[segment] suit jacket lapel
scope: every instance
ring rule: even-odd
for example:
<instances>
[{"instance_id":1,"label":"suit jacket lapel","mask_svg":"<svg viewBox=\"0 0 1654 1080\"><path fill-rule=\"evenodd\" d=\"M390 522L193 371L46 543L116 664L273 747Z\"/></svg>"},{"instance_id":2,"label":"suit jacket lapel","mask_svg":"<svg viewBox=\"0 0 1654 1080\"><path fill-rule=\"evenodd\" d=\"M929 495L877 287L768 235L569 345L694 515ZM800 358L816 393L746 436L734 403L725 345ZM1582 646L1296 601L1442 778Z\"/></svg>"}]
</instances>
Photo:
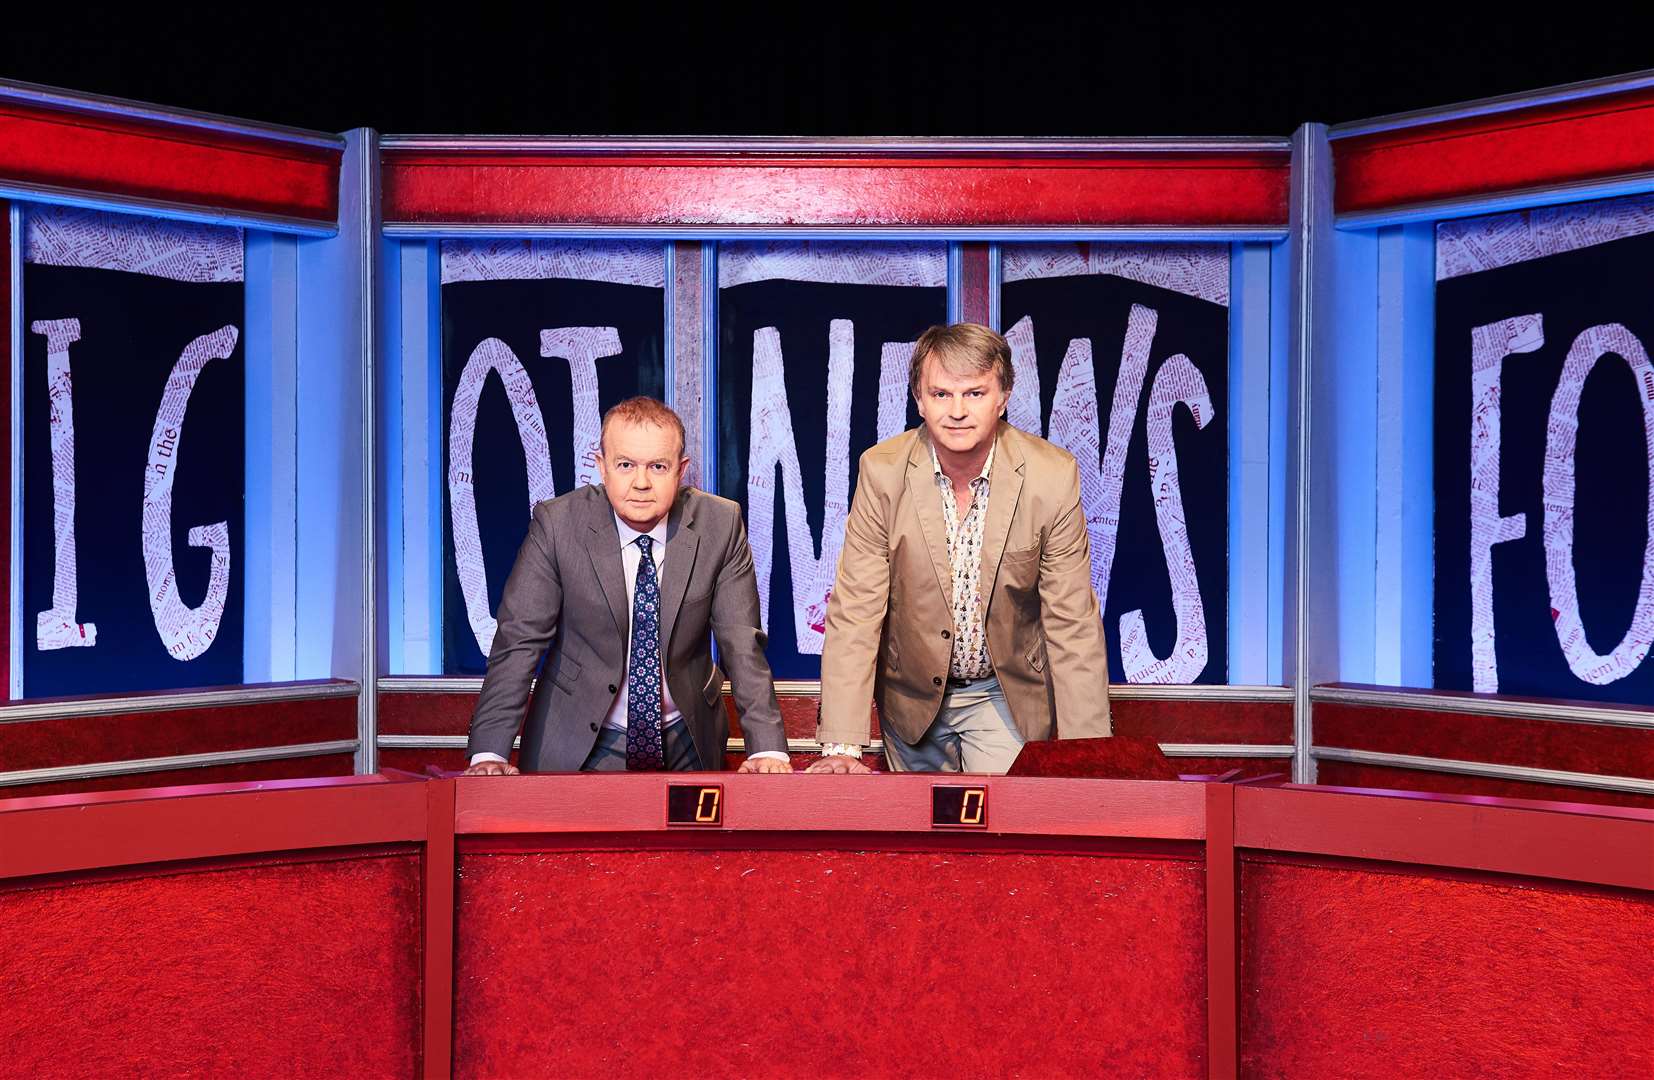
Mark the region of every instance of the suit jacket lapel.
<instances>
[{"instance_id":1,"label":"suit jacket lapel","mask_svg":"<svg viewBox=\"0 0 1654 1080\"><path fill-rule=\"evenodd\" d=\"M689 491L685 490L679 496L669 518L665 558L659 585L662 598L661 642L663 647L669 642L693 568L698 545L698 536L693 527L694 505Z\"/></svg>"},{"instance_id":2,"label":"suit jacket lapel","mask_svg":"<svg viewBox=\"0 0 1654 1080\"><path fill-rule=\"evenodd\" d=\"M913 506L928 547L945 608L952 611L952 570L947 547L947 530L928 443L922 428L915 437L906 477L909 501Z\"/></svg>"},{"instance_id":3,"label":"suit jacket lapel","mask_svg":"<svg viewBox=\"0 0 1654 1080\"><path fill-rule=\"evenodd\" d=\"M614 512L604 496L594 500L594 507L587 516L591 536L588 551L595 573L617 627L623 646L629 641L630 606L628 602L618 534L614 521Z\"/></svg>"},{"instance_id":4,"label":"suit jacket lapel","mask_svg":"<svg viewBox=\"0 0 1654 1080\"><path fill-rule=\"evenodd\" d=\"M994 464L989 477L989 499L982 543L981 590L985 604L991 597L1006 544L1010 526L1024 480L1025 461L1008 430L1009 425L1001 421Z\"/></svg>"}]
</instances>

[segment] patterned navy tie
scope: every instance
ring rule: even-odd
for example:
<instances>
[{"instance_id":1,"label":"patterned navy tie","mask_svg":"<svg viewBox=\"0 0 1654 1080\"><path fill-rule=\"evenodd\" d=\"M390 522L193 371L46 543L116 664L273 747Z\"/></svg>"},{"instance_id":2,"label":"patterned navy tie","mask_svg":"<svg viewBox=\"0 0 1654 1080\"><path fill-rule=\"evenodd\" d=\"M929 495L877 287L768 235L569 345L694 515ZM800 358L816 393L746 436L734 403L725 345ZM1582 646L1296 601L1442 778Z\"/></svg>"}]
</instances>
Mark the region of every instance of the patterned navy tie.
<instances>
[{"instance_id":1,"label":"patterned navy tie","mask_svg":"<svg viewBox=\"0 0 1654 1080\"><path fill-rule=\"evenodd\" d=\"M628 674L627 741L627 770L661 770L665 764L661 729L662 707L659 623L660 594L652 551L652 538L646 535L637 537L636 543L641 552L635 587L632 620L632 643Z\"/></svg>"}]
</instances>

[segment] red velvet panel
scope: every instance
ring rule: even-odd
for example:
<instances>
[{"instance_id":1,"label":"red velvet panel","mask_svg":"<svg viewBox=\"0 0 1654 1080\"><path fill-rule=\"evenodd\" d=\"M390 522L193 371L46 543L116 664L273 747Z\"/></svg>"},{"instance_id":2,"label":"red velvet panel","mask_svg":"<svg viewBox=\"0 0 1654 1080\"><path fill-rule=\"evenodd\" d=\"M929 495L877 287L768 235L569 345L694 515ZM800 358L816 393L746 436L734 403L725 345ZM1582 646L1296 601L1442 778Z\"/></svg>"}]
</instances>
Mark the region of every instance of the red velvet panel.
<instances>
[{"instance_id":1,"label":"red velvet panel","mask_svg":"<svg viewBox=\"0 0 1654 1080\"><path fill-rule=\"evenodd\" d=\"M1220 702L1197 700L1176 701L1114 698L1109 703L1115 734L1149 736L1162 743L1229 743L1286 745L1292 743L1293 709L1291 702Z\"/></svg>"},{"instance_id":2,"label":"red velvet panel","mask_svg":"<svg viewBox=\"0 0 1654 1080\"><path fill-rule=\"evenodd\" d=\"M389 223L506 223L653 226L829 226L980 227L1032 225L1286 226L1290 159L1285 150L1232 153L1147 152L1132 154L925 156L910 153L856 154L679 153L612 151L599 154L546 151L493 152L390 148L383 152L384 219Z\"/></svg>"},{"instance_id":3,"label":"red velvet panel","mask_svg":"<svg viewBox=\"0 0 1654 1080\"><path fill-rule=\"evenodd\" d=\"M1464 794L1649 808L1654 808L1654 796L1569 786L1534 783L1425 771L1327 761L1318 762L1318 781L1321 785L1366 788L1382 788L1455 794Z\"/></svg>"},{"instance_id":4,"label":"red velvet panel","mask_svg":"<svg viewBox=\"0 0 1654 1080\"><path fill-rule=\"evenodd\" d=\"M420 693L380 692L377 699L378 713L378 729L381 734L434 735L468 735L470 722L479 696L474 692Z\"/></svg>"},{"instance_id":5,"label":"red velvet panel","mask_svg":"<svg viewBox=\"0 0 1654 1080\"><path fill-rule=\"evenodd\" d=\"M381 748L378 753L380 767L397 769L426 776L427 766L435 766L444 771L462 771L468 766L468 756L463 749L393 749ZM514 752L512 758L514 764L517 757Z\"/></svg>"},{"instance_id":6,"label":"red velvet panel","mask_svg":"<svg viewBox=\"0 0 1654 1080\"><path fill-rule=\"evenodd\" d=\"M1242 1074L1291 1077L1643 1077L1654 1075L1654 967L1647 962L1654 933L1654 900L1543 888L1519 879L1488 882L1242 859Z\"/></svg>"},{"instance_id":7,"label":"red velvet panel","mask_svg":"<svg viewBox=\"0 0 1654 1080\"><path fill-rule=\"evenodd\" d=\"M1017 853L633 850L461 855L457 951L455 1075L591 1077L740 1076L1184 1076L1205 1074L1204 869L1198 862L1170 859Z\"/></svg>"},{"instance_id":8,"label":"red velvet panel","mask_svg":"<svg viewBox=\"0 0 1654 1080\"><path fill-rule=\"evenodd\" d=\"M128 196L205 208L297 219L320 226L337 226L339 177L342 149L303 145L280 139L218 132L191 125L173 125L104 113L94 114L31 106L12 101L0 104L0 179L93 193Z\"/></svg>"},{"instance_id":9,"label":"red velvet panel","mask_svg":"<svg viewBox=\"0 0 1654 1080\"><path fill-rule=\"evenodd\" d=\"M111 776L89 779L0 787L0 798L17 798L26 796L67 794L137 788L349 775L354 771L354 756L349 754L308 757Z\"/></svg>"},{"instance_id":10,"label":"red velvet panel","mask_svg":"<svg viewBox=\"0 0 1654 1080\"><path fill-rule=\"evenodd\" d=\"M0 762L7 771L351 739L357 735L357 705L354 697L331 698L101 716L61 718L0 723Z\"/></svg>"},{"instance_id":11,"label":"red velvet panel","mask_svg":"<svg viewBox=\"0 0 1654 1080\"><path fill-rule=\"evenodd\" d=\"M415 854L204 869L157 869L151 874L0 892L0 994L8 1021L0 1025L0 1072L13 1076L412 1076L417 1068L420 1027L420 865Z\"/></svg>"},{"instance_id":12,"label":"red velvet panel","mask_svg":"<svg viewBox=\"0 0 1654 1080\"><path fill-rule=\"evenodd\" d=\"M1375 133L1333 141L1336 211L1342 213L1595 180L1654 171L1654 88L1647 87L1611 95Z\"/></svg>"},{"instance_id":13,"label":"red velvet panel","mask_svg":"<svg viewBox=\"0 0 1654 1080\"><path fill-rule=\"evenodd\" d=\"M1499 716L1487 716L1318 702L1314 707L1315 743L1321 746L1545 768L1599 774L1654 778L1654 730Z\"/></svg>"}]
</instances>

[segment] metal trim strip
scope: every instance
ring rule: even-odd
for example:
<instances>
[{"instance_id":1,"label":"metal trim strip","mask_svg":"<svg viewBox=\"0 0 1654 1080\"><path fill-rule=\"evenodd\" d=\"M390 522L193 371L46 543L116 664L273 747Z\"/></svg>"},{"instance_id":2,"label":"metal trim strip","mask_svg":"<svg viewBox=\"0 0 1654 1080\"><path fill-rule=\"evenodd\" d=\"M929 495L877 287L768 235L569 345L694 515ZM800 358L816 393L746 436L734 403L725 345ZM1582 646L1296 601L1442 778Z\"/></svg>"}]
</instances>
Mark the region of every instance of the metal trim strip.
<instances>
[{"instance_id":1,"label":"metal trim strip","mask_svg":"<svg viewBox=\"0 0 1654 1080\"><path fill-rule=\"evenodd\" d=\"M862 238L936 240L1108 240L1143 241L1160 239L1181 242L1203 241L1275 241L1287 238L1289 230L1285 225L1263 224L1220 226L1143 225L1104 227L1080 225L1048 226L918 226L850 225L827 226L674 224L648 226L509 223L422 222L388 220L381 225L384 236L401 239L526 238L687 240L784 238L809 239Z\"/></svg>"},{"instance_id":2,"label":"metal trim strip","mask_svg":"<svg viewBox=\"0 0 1654 1080\"><path fill-rule=\"evenodd\" d=\"M1654 68L1644 71L1572 83L1530 91L1525 91L1338 124L1329 128L1329 139L1338 139L1509 112L1624 92L1654 86Z\"/></svg>"},{"instance_id":3,"label":"metal trim strip","mask_svg":"<svg viewBox=\"0 0 1654 1080\"><path fill-rule=\"evenodd\" d=\"M1286 154L1290 149L1290 138L1245 136L1204 138L1134 137L1090 140L1055 137L1045 138L898 137L825 139L816 137L677 137L391 134L382 136L381 145L390 151L432 151L616 155L648 153L749 155L767 153L794 155L845 155L895 157L976 154L1066 156L1127 153L1204 154L1252 154L1272 152Z\"/></svg>"},{"instance_id":4,"label":"metal trim strip","mask_svg":"<svg viewBox=\"0 0 1654 1080\"><path fill-rule=\"evenodd\" d=\"M1109 687L1110 700L1139 700L1290 703L1295 699L1292 687L1247 685L1135 684L1114 684ZM479 676L385 676L378 679L377 688L380 693L479 693L483 680ZM815 680L777 680L774 684L777 696L820 697L820 682ZM724 690L729 693L730 687L726 680Z\"/></svg>"},{"instance_id":5,"label":"metal trim strip","mask_svg":"<svg viewBox=\"0 0 1654 1080\"><path fill-rule=\"evenodd\" d=\"M106 716L191 709L259 705L285 702L354 697L358 692L358 684L350 681L330 681L242 689L234 688L138 696L23 702L0 705L0 724L18 722L92 716Z\"/></svg>"},{"instance_id":6,"label":"metal trim strip","mask_svg":"<svg viewBox=\"0 0 1654 1080\"><path fill-rule=\"evenodd\" d=\"M16 80L0 79L0 103L13 102L52 109L117 116L146 122L200 129L258 139L337 150L343 150L344 140L338 135L293 127L240 119L217 114L165 107L129 99L86 93Z\"/></svg>"},{"instance_id":7,"label":"metal trim strip","mask_svg":"<svg viewBox=\"0 0 1654 1080\"><path fill-rule=\"evenodd\" d=\"M1316 687L1311 690L1311 700L1321 703L1533 719L1572 723L1647 729L1654 729L1654 712L1615 707L1476 697L1421 692L1349 689L1340 687Z\"/></svg>"},{"instance_id":8,"label":"metal trim strip","mask_svg":"<svg viewBox=\"0 0 1654 1080\"><path fill-rule=\"evenodd\" d=\"M1320 760L1437 772L1487 778L1560 785L1654 796L1654 780L1530 767L1326 747L1313 747L1310 754Z\"/></svg>"},{"instance_id":9,"label":"metal trim strip","mask_svg":"<svg viewBox=\"0 0 1654 1080\"><path fill-rule=\"evenodd\" d=\"M247 210L210 209L195 204L116 193L93 192L83 189L8 179L0 180L0 197L73 206L124 213L137 213L209 224L252 227L319 237L332 237L339 233L337 217L328 221Z\"/></svg>"},{"instance_id":10,"label":"metal trim strip","mask_svg":"<svg viewBox=\"0 0 1654 1080\"><path fill-rule=\"evenodd\" d=\"M357 739L257 748L242 750L63 766L0 773L0 787L49 782L78 780L231 764L240 764L348 753L357 751Z\"/></svg>"}]
</instances>

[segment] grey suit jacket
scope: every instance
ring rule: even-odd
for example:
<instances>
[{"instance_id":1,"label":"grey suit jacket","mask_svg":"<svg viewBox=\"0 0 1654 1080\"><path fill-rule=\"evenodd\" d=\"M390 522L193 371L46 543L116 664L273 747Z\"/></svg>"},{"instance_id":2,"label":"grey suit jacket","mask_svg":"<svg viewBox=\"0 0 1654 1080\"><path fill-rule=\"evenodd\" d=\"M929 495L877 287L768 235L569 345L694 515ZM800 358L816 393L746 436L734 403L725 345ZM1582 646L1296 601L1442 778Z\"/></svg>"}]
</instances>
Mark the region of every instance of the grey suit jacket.
<instances>
[{"instance_id":1,"label":"grey suit jacket","mask_svg":"<svg viewBox=\"0 0 1654 1080\"><path fill-rule=\"evenodd\" d=\"M524 731L518 765L526 772L576 771L588 756L625 675L629 646L630 611L613 511L601 486L592 485L538 504L501 600L487 672L471 726L467 753L491 752L507 758L520 725ZM729 722L720 698L725 674L712 662L707 633L715 635L740 713L747 752L787 749L765 647L752 560L738 504L691 488L682 489L670 514L661 580L661 636L668 686L705 769L721 769ZM537 668L549 650L532 703L529 691Z\"/></svg>"}]
</instances>

